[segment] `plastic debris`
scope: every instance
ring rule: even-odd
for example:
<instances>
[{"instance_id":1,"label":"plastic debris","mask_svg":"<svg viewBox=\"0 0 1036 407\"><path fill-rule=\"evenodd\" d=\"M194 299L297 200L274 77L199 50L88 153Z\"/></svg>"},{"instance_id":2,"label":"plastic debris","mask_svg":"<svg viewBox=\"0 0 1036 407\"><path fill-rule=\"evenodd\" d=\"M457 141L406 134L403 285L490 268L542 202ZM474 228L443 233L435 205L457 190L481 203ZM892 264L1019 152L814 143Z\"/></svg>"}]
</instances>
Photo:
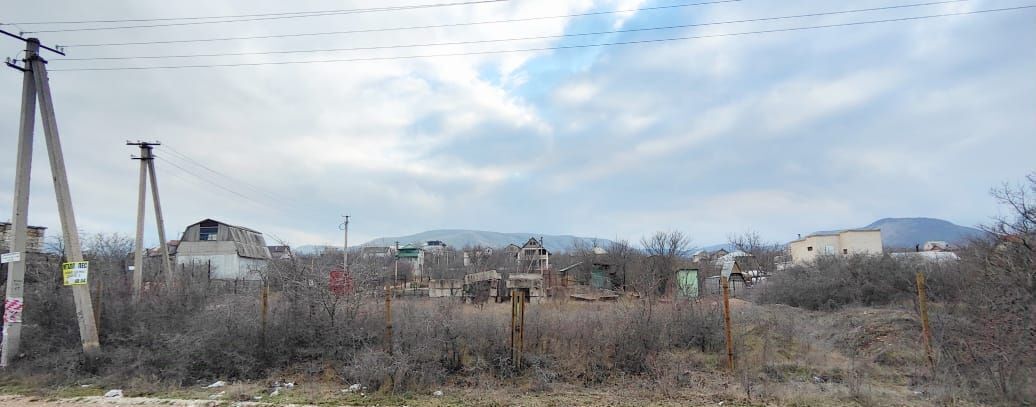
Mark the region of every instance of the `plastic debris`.
<instances>
[{"instance_id":1,"label":"plastic debris","mask_svg":"<svg viewBox=\"0 0 1036 407\"><path fill-rule=\"evenodd\" d=\"M123 397L123 391L120 389L112 389L114 390L110 390L104 394L104 397L109 398L119 398Z\"/></svg>"},{"instance_id":2,"label":"plastic debris","mask_svg":"<svg viewBox=\"0 0 1036 407\"><path fill-rule=\"evenodd\" d=\"M342 390L344 391L342 392L351 393L361 391L363 387L361 384L358 383L350 385L347 389Z\"/></svg>"},{"instance_id":3,"label":"plastic debris","mask_svg":"<svg viewBox=\"0 0 1036 407\"><path fill-rule=\"evenodd\" d=\"M219 381L217 381L207 386L204 387L206 388L217 388L226 386L227 383L221 380Z\"/></svg>"},{"instance_id":4,"label":"plastic debris","mask_svg":"<svg viewBox=\"0 0 1036 407\"><path fill-rule=\"evenodd\" d=\"M444 394L445 393L441 390L435 390L437 391L433 392L433 396L438 397L442 397Z\"/></svg>"},{"instance_id":5,"label":"plastic debris","mask_svg":"<svg viewBox=\"0 0 1036 407\"><path fill-rule=\"evenodd\" d=\"M279 395L280 393L280 388L276 388L270 393L270 397L275 397Z\"/></svg>"}]
</instances>

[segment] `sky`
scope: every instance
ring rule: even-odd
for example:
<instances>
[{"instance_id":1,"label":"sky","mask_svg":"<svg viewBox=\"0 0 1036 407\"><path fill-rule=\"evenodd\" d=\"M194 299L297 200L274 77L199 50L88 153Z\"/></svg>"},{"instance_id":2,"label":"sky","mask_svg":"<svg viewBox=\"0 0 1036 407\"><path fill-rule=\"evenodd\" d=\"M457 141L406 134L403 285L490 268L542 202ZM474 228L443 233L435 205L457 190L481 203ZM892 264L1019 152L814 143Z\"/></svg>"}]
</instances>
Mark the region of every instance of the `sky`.
<instances>
[{"instance_id":1,"label":"sky","mask_svg":"<svg viewBox=\"0 0 1036 407\"><path fill-rule=\"evenodd\" d=\"M724 242L729 234L755 230L766 240L783 241L817 230L862 226L884 217L935 217L970 226L987 222L1000 211L988 190L1035 171L1036 118L1036 9L788 31L774 30L1025 6L1025 0L979 0L775 20L718 24L733 21L914 4L928 1L855 1L747 0L665 8L701 0L516 0L447 5L445 0L262 1L94 2L45 0L9 3L0 13L1 28L17 32L88 28L95 30L28 33L48 45L66 45L67 57L45 53L80 233L135 233L138 165L126 140L158 140L156 167L168 238L177 239L187 225L208 217L259 230L270 240L293 244L341 244L341 214L351 214L350 243L443 228L575 235L634 241L659 230L682 230L699 246ZM22 76L9 69L0 78L0 221L11 213ZM42 129L37 118L29 221L56 236L60 229ZM439 6L220 23L207 19L71 24L52 22L249 15L418 5ZM329 32L366 31L343 34L118 46L83 45ZM340 49L354 50L158 59L145 56ZM277 64L193 68L85 71L75 69L269 63ZM17 60L25 44L3 37L0 52ZM158 242L149 196L147 243ZM181 24L116 30L114 25Z\"/></svg>"}]
</instances>

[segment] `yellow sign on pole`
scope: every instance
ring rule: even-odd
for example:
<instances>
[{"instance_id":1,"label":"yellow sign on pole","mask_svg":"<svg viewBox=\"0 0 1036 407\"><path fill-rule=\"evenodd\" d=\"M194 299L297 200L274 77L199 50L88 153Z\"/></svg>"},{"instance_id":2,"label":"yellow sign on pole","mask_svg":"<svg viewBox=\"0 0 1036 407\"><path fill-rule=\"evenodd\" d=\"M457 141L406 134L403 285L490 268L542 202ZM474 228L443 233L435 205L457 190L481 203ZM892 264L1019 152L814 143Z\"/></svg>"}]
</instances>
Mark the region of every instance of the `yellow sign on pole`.
<instances>
[{"instance_id":1,"label":"yellow sign on pole","mask_svg":"<svg viewBox=\"0 0 1036 407\"><path fill-rule=\"evenodd\" d=\"M63 280L65 286L86 285L88 280L89 261L83 261L81 262L71 262L62 264Z\"/></svg>"}]
</instances>

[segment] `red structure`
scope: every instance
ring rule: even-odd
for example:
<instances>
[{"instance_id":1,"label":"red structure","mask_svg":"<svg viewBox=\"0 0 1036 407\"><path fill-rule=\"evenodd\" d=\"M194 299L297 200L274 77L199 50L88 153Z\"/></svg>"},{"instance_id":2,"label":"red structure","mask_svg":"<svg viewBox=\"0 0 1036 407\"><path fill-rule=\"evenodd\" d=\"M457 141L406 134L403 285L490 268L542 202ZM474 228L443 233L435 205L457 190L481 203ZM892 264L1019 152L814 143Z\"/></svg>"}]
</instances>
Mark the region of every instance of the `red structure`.
<instances>
[{"instance_id":1,"label":"red structure","mask_svg":"<svg viewBox=\"0 0 1036 407\"><path fill-rule=\"evenodd\" d=\"M353 288L353 279L342 267L335 267L331 269L329 276L329 288L332 293L339 296L352 292Z\"/></svg>"}]
</instances>

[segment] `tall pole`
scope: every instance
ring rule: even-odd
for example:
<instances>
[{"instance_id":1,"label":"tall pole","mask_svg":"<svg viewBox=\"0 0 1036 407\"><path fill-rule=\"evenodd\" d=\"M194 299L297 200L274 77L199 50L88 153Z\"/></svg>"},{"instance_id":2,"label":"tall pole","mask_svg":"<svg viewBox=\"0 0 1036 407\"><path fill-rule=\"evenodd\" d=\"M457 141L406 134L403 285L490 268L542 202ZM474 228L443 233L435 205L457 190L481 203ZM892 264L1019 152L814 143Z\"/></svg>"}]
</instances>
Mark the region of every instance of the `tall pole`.
<instances>
[{"instance_id":1,"label":"tall pole","mask_svg":"<svg viewBox=\"0 0 1036 407\"><path fill-rule=\"evenodd\" d=\"M159 236L159 253L162 259L161 262L163 272L167 283L167 287L171 288L174 280L173 271L170 262L164 225L164 219L161 207L157 179L151 145L159 145L159 143L153 143L146 148L146 162L149 170L153 204L156 217L157 229Z\"/></svg>"},{"instance_id":2,"label":"tall pole","mask_svg":"<svg viewBox=\"0 0 1036 407\"><path fill-rule=\"evenodd\" d=\"M133 158L140 161L140 171L138 195L136 240L136 247L134 263L133 286L133 301L138 301L142 291L144 246L143 235L144 230L146 193L148 178L150 179L151 190L156 219L156 224L160 242L159 249L162 271L165 276L167 287L172 285L174 276L170 262L164 226L164 219L162 211L154 162L153 147L162 144L158 142L127 142L126 145L139 146L141 156Z\"/></svg>"},{"instance_id":3,"label":"tall pole","mask_svg":"<svg viewBox=\"0 0 1036 407\"><path fill-rule=\"evenodd\" d=\"M348 237L349 215L342 215L345 219L342 228L344 232L343 255L343 271L348 272Z\"/></svg>"},{"instance_id":4,"label":"tall pole","mask_svg":"<svg viewBox=\"0 0 1036 407\"><path fill-rule=\"evenodd\" d=\"M64 161L45 61L38 54L26 59L35 79L37 93L54 184L62 230L64 235L67 262L82 262L83 258ZM73 285L72 290L83 349L88 356L95 356L99 351L98 333L96 329L88 285Z\"/></svg>"},{"instance_id":5,"label":"tall pole","mask_svg":"<svg viewBox=\"0 0 1036 407\"><path fill-rule=\"evenodd\" d=\"M734 359L734 353L732 333L730 317L729 292L729 284L728 277L721 275L720 280L722 288L723 302L724 330L726 342L728 365L728 367L733 374L735 368Z\"/></svg>"},{"instance_id":6,"label":"tall pole","mask_svg":"<svg viewBox=\"0 0 1036 407\"><path fill-rule=\"evenodd\" d=\"M398 271L399 249L399 242L397 241L395 242L395 246L396 252L394 258L394 274L393 287L398 281Z\"/></svg>"},{"instance_id":7,"label":"tall pole","mask_svg":"<svg viewBox=\"0 0 1036 407\"><path fill-rule=\"evenodd\" d=\"M30 184L30 177L36 104L36 89L32 71L24 70L23 77L22 106L17 147L15 184L12 219L14 236L11 251L22 253L23 259L9 264L7 279L2 342L0 354L0 367L7 367L18 352L24 303L24 280L28 226L27 221ZM36 56L40 45L37 40L26 41L26 60Z\"/></svg>"},{"instance_id":8,"label":"tall pole","mask_svg":"<svg viewBox=\"0 0 1036 407\"><path fill-rule=\"evenodd\" d=\"M143 277L144 235L145 214L147 169L147 164L142 158L138 158L140 161L139 171L138 192L137 217L135 243L134 268L132 278L132 300L134 303L138 302L142 294ZM140 146L143 155L144 146Z\"/></svg>"}]
</instances>

